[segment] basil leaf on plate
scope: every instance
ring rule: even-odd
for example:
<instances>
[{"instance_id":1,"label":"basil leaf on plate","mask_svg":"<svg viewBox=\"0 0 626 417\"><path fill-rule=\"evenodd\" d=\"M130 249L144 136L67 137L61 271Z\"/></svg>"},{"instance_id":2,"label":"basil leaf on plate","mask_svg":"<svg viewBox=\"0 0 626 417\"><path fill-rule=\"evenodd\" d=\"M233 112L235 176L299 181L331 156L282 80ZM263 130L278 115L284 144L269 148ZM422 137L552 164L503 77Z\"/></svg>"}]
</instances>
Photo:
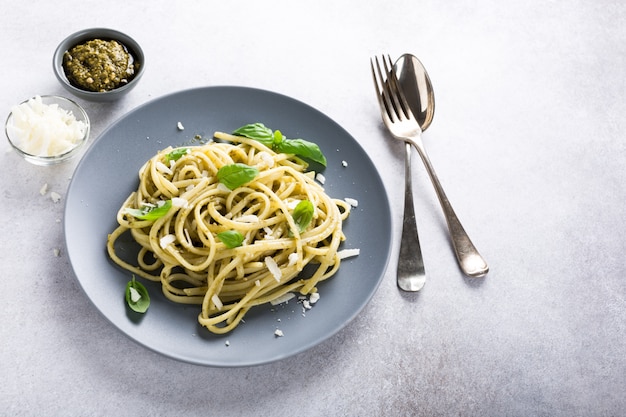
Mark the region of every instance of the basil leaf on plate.
<instances>
[{"instance_id":1,"label":"basil leaf on plate","mask_svg":"<svg viewBox=\"0 0 626 417\"><path fill-rule=\"evenodd\" d=\"M302 233L308 226L312 220L314 212L314 207L311 201L307 200L301 200L296 206L292 214L294 221L298 227L299 232Z\"/></svg>"},{"instance_id":2,"label":"basil leaf on plate","mask_svg":"<svg viewBox=\"0 0 626 417\"><path fill-rule=\"evenodd\" d=\"M236 163L234 164L225 165L218 170L217 175L218 180L228 188L233 190L253 180L259 173L258 169L242 163Z\"/></svg>"},{"instance_id":3,"label":"basil leaf on plate","mask_svg":"<svg viewBox=\"0 0 626 417\"><path fill-rule=\"evenodd\" d=\"M156 220L166 215L172 206L172 200L167 200L163 205L155 207L146 206L141 209L126 208L125 212L140 220Z\"/></svg>"},{"instance_id":4,"label":"basil leaf on plate","mask_svg":"<svg viewBox=\"0 0 626 417\"><path fill-rule=\"evenodd\" d=\"M239 232L234 230L222 232L217 234L218 239L226 245L230 249L241 246L245 237Z\"/></svg>"},{"instance_id":5,"label":"basil leaf on plate","mask_svg":"<svg viewBox=\"0 0 626 417\"><path fill-rule=\"evenodd\" d=\"M233 135L246 137L260 142L267 146L271 148L274 139L273 135L272 130L268 128L261 123L253 123L241 127L232 132Z\"/></svg>"},{"instance_id":6,"label":"basil leaf on plate","mask_svg":"<svg viewBox=\"0 0 626 417\"><path fill-rule=\"evenodd\" d=\"M303 139L289 139L282 134L279 130L273 131L261 123L253 123L241 127L233 132L233 135L243 136L260 142L274 151L281 153L291 154L314 161L326 167L327 161L321 150L317 144Z\"/></svg>"},{"instance_id":7,"label":"basil leaf on plate","mask_svg":"<svg viewBox=\"0 0 626 417\"><path fill-rule=\"evenodd\" d=\"M145 286L135 280L134 274L132 280L127 283L125 291L125 299L129 307L134 311L140 313L145 313L149 307L150 303L150 298L147 290Z\"/></svg>"},{"instance_id":8,"label":"basil leaf on plate","mask_svg":"<svg viewBox=\"0 0 626 417\"><path fill-rule=\"evenodd\" d=\"M176 161L182 157L190 152L190 148L177 148L172 151L165 156L166 161L168 162L172 161Z\"/></svg>"}]
</instances>

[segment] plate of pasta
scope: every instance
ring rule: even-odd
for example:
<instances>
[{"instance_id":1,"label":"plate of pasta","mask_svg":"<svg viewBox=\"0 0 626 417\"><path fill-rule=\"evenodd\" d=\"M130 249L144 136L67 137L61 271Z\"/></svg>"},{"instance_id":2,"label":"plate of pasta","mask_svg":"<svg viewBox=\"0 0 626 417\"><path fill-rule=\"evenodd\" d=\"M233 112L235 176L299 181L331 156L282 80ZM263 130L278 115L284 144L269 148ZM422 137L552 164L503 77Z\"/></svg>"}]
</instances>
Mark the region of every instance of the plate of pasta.
<instances>
[{"instance_id":1,"label":"plate of pasta","mask_svg":"<svg viewBox=\"0 0 626 417\"><path fill-rule=\"evenodd\" d=\"M321 112L300 101L271 91L244 87L225 86L191 89L157 98L128 113L104 131L79 162L67 193L64 225L67 254L79 284L98 311L128 337L147 348L177 360L206 366L233 367L265 364L299 354L336 334L361 312L376 291L384 275L391 249L391 215L385 188L371 159L348 132Z\"/></svg>"}]
</instances>

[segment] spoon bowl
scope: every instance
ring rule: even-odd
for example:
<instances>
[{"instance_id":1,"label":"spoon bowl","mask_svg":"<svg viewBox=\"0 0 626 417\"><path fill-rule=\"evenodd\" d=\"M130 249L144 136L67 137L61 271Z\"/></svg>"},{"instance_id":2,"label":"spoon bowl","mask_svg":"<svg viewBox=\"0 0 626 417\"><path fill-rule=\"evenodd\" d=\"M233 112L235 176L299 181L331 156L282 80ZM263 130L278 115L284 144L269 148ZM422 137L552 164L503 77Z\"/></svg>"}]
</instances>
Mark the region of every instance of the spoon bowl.
<instances>
[{"instance_id":1,"label":"spoon bowl","mask_svg":"<svg viewBox=\"0 0 626 417\"><path fill-rule=\"evenodd\" d=\"M404 54L394 63L394 70L409 106L421 128L423 132L429 127L434 117L435 105L434 90L429 76L425 68L419 59L411 54Z\"/></svg>"}]
</instances>

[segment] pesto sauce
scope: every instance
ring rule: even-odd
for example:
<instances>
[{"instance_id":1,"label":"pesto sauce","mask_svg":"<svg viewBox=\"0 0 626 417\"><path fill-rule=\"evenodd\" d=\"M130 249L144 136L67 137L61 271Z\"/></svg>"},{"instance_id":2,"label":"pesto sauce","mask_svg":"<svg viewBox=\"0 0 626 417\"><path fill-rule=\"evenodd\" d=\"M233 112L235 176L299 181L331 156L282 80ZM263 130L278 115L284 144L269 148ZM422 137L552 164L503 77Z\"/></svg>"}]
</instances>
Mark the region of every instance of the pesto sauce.
<instances>
[{"instance_id":1,"label":"pesto sauce","mask_svg":"<svg viewBox=\"0 0 626 417\"><path fill-rule=\"evenodd\" d=\"M63 67L66 75L71 84L84 90L96 92L103 92L112 90L127 84L136 74L139 63L135 61L134 57L124 45L118 41L112 40L93 39L77 45L65 52L63 58Z\"/></svg>"}]
</instances>

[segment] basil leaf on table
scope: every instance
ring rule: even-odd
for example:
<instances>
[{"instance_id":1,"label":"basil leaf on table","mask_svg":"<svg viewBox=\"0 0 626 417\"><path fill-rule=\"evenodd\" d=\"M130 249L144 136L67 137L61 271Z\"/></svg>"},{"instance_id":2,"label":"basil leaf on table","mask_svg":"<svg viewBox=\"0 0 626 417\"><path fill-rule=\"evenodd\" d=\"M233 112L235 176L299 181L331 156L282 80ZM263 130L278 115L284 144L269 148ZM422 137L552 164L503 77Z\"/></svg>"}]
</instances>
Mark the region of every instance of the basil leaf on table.
<instances>
[{"instance_id":1,"label":"basil leaf on table","mask_svg":"<svg viewBox=\"0 0 626 417\"><path fill-rule=\"evenodd\" d=\"M242 163L236 163L234 164L225 165L218 170L217 175L218 180L228 188L233 190L253 180L259 173L258 169Z\"/></svg>"}]
</instances>

